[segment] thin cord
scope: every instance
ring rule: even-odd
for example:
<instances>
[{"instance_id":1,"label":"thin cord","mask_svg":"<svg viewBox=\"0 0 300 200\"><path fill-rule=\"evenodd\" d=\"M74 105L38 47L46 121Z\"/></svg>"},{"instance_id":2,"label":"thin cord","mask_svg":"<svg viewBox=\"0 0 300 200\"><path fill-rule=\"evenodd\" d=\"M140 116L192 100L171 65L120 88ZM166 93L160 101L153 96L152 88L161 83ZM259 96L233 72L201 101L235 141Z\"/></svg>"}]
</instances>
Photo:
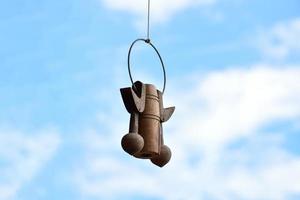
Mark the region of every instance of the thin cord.
<instances>
[{"instance_id":1,"label":"thin cord","mask_svg":"<svg viewBox=\"0 0 300 200\"><path fill-rule=\"evenodd\" d=\"M150 36L150 0L148 0L148 8L147 25L147 38L145 39L140 38L135 40L131 45L129 49L127 62L128 66L128 71L131 82L135 91L137 91L137 89L133 81L132 75L131 72L131 66L130 62L131 52L134 45L139 41L143 41L151 46L155 51L158 56L161 63L163 72L164 80L162 92L162 94L164 93L166 86L166 81L167 77L166 76L166 72L164 64L161 56L157 48L151 43Z\"/></svg>"},{"instance_id":2,"label":"thin cord","mask_svg":"<svg viewBox=\"0 0 300 200\"><path fill-rule=\"evenodd\" d=\"M147 41L149 44L150 40L150 0L148 0L148 11L147 26Z\"/></svg>"}]
</instances>

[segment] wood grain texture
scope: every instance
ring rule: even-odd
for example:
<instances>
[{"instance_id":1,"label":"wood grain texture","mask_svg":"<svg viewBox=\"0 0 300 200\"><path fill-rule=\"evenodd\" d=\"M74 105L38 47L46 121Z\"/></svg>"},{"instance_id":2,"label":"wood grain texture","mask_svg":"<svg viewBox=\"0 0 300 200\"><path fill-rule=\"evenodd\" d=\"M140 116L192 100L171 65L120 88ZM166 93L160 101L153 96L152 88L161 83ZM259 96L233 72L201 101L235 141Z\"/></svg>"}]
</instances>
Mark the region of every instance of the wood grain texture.
<instances>
[{"instance_id":1,"label":"wood grain texture","mask_svg":"<svg viewBox=\"0 0 300 200\"><path fill-rule=\"evenodd\" d=\"M138 133L138 128L139 118L139 114L137 113L132 113L130 116L129 131L129 133Z\"/></svg>"},{"instance_id":2,"label":"wood grain texture","mask_svg":"<svg viewBox=\"0 0 300 200\"><path fill-rule=\"evenodd\" d=\"M140 113L144 111L145 107L146 92L146 88L145 84L144 84L139 81L138 81L134 83L136 90L136 91L131 87L121 88L120 90L124 105L129 113L138 112Z\"/></svg>"},{"instance_id":3,"label":"wood grain texture","mask_svg":"<svg viewBox=\"0 0 300 200\"><path fill-rule=\"evenodd\" d=\"M142 150L136 154L134 155L139 158L144 158L146 159L159 155L160 151L160 115L159 100L158 96L157 91L154 85L148 84L146 84L146 97L145 108L143 112L139 115L139 129L138 131L140 135L144 138L144 146Z\"/></svg>"}]
</instances>

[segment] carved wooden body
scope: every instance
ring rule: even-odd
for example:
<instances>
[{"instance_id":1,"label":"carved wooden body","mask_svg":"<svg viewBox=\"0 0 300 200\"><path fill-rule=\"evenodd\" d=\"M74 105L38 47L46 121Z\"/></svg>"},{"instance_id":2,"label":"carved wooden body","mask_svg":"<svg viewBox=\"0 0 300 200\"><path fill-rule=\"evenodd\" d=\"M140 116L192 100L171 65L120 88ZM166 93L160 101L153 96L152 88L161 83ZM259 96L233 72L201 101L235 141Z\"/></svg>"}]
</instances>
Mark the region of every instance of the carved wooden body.
<instances>
[{"instance_id":1,"label":"carved wooden body","mask_svg":"<svg viewBox=\"0 0 300 200\"><path fill-rule=\"evenodd\" d=\"M162 94L154 85L148 84L144 84L139 81L134 83L133 88L122 88L120 89L124 104L127 110L131 115L130 120L129 133L122 138L122 148L128 153L138 158L147 159L151 159L152 163L161 167L165 165L171 159L171 151L165 144L164 146L162 123L168 120L174 112L175 107L164 108Z\"/></svg>"},{"instance_id":2,"label":"carved wooden body","mask_svg":"<svg viewBox=\"0 0 300 200\"><path fill-rule=\"evenodd\" d=\"M144 158L148 159L153 157L159 155L160 151L160 111L159 100L158 96L157 91L154 85L148 84L146 84L146 91L145 108L143 112L139 114L139 122L138 133L143 137L144 141L144 145L143 149L139 152L133 155L138 158Z\"/></svg>"}]
</instances>

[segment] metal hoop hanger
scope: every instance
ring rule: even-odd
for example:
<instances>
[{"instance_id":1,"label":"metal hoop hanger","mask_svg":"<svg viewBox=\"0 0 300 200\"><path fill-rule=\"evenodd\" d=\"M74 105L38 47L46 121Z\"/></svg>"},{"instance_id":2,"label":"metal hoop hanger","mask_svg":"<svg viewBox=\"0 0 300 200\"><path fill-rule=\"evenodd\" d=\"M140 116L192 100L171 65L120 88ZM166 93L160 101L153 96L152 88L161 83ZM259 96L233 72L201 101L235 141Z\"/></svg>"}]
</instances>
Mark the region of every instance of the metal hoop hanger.
<instances>
[{"instance_id":1,"label":"metal hoop hanger","mask_svg":"<svg viewBox=\"0 0 300 200\"><path fill-rule=\"evenodd\" d=\"M162 67L163 71L164 81L162 93L164 93L166 85L166 73L164 64L161 56L159 52L155 46L151 43L150 39L145 39L139 38L141 39L136 39L131 45L129 49L128 56L128 61L127 59L128 67L128 71L130 79L134 88L135 89L136 89L134 83L131 72L131 67L130 69L131 65L130 63L131 53L132 49L135 44L140 41L143 41L148 44L154 49L160 60Z\"/></svg>"}]
</instances>

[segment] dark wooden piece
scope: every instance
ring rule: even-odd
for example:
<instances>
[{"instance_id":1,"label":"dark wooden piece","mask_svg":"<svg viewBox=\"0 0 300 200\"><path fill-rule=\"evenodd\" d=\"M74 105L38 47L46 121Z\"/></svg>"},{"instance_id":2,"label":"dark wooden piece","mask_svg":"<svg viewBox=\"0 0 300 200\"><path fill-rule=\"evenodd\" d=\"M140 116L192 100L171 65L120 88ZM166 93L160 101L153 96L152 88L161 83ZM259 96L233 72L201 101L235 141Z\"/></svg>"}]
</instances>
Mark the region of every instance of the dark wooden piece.
<instances>
[{"instance_id":1,"label":"dark wooden piece","mask_svg":"<svg viewBox=\"0 0 300 200\"><path fill-rule=\"evenodd\" d=\"M170 119L175 110L175 107L164 108L163 103L163 97L162 93L158 90L157 90L159 98L160 108L161 123L160 124L160 153L159 155L152 158L151 157L151 162L156 165L160 167L162 167L168 163L170 161L172 153L171 152L170 148L166 145L164 143L163 132L163 128L162 123Z\"/></svg>"},{"instance_id":2,"label":"dark wooden piece","mask_svg":"<svg viewBox=\"0 0 300 200\"><path fill-rule=\"evenodd\" d=\"M175 107L164 108L163 103L163 95L154 85L148 84L144 84L139 81L134 83L133 87L121 88L120 90L125 107L131 116L130 118L129 133L124 136L121 143L124 150L128 153L138 158L147 159L151 159L152 163L160 167L162 167L168 163L172 154L170 148L164 144L163 131L162 123L168 121L174 112L175 111Z\"/></svg>"},{"instance_id":3,"label":"dark wooden piece","mask_svg":"<svg viewBox=\"0 0 300 200\"><path fill-rule=\"evenodd\" d=\"M123 101L125 106L127 110L130 114L134 112L139 113L143 112L145 107L146 90L146 86L142 82L138 81L134 83L135 87L134 87L121 88L120 90ZM134 88L136 88L137 91L134 90Z\"/></svg>"},{"instance_id":4,"label":"dark wooden piece","mask_svg":"<svg viewBox=\"0 0 300 200\"><path fill-rule=\"evenodd\" d=\"M138 152L143 148L144 144L144 140L142 136L138 134L138 113L132 113L130 119L129 133L124 136L121 141L121 142L122 147L128 154L133 155Z\"/></svg>"},{"instance_id":5,"label":"dark wooden piece","mask_svg":"<svg viewBox=\"0 0 300 200\"><path fill-rule=\"evenodd\" d=\"M159 98L157 92L157 90L155 86L150 84L145 84L146 86L146 95L145 108L143 112L139 115L139 133L144 139L144 146L142 150L134 155L138 158L141 158L148 159L153 157L159 155L160 151L160 115Z\"/></svg>"},{"instance_id":6,"label":"dark wooden piece","mask_svg":"<svg viewBox=\"0 0 300 200\"><path fill-rule=\"evenodd\" d=\"M130 118L129 133L124 136L121 141L122 148L128 153L131 155L133 155L138 152L143 148L144 144L144 140L142 136L138 134L139 112L143 112L145 107L145 98L146 88L144 84L140 82L136 82L135 85L136 91L132 88L121 88L120 90L123 100L125 106L128 112L131 114Z\"/></svg>"}]
</instances>

